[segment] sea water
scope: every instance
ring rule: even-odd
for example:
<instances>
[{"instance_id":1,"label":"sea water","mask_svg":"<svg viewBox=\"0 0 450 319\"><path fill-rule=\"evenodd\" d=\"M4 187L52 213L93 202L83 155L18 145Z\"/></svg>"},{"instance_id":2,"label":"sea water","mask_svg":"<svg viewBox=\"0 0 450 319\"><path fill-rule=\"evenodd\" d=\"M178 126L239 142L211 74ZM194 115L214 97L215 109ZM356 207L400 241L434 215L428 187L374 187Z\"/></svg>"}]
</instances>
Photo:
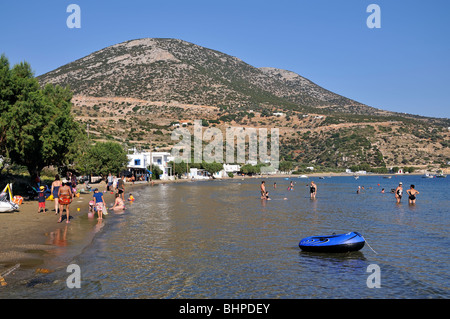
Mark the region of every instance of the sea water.
<instances>
[{"instance_id":1,"label":"sea water","mask_svg":"<svg viewBox=\"0 0 450 319\"><path fill-rule=\"evenodd\" d=\"M69 247L80 247L60 254L55 272L32 278L38 284L22 283L9 290L0 290L0 297L55 298L266 298L450 298L449 266L450 224L449 214L450 200L449 178L424 179L419 176L393 176L390 180L379 176L362 176L357 180L350 176L317 178L263 178L216 180L166 184L142 187L133 192L136 202L128 203L125 212L111 213L101 222L83 216L71 222L69 237L75 238L74 228L89 230L88 241L67 239ZM358 252L335 254L322 254L302 252L297 245L303 237L345 233L350 231L361 232L368 244ZM69 289L65 280L71 275L65 268L70 264L78 265L81 273L80 288ZM370 265L379 266L379 288L369 288ZM419 194L415 205L409 205L406 191L414 183ZM404 197L398 205L390 189L396 188L399 182L403 181ZM264 179L271 201L261 200L259 186ZM317 199L310 199L308 183L312 180L318 185ZM288 190L290 181L294 181L294 190ZM358 186L364 186L364 190L357 194Z\"/></svg>"}]
</instances>

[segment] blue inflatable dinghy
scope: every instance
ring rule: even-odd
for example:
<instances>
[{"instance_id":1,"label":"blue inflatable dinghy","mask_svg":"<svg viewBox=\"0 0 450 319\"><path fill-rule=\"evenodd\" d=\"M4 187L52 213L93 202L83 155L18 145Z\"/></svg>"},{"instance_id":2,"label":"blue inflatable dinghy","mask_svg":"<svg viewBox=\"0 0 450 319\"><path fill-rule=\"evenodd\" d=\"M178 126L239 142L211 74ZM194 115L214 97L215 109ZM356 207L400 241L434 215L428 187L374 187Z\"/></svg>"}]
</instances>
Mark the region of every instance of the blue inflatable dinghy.
<instances>
[{"instance_id":1,"label":"blue inflatable dinghy","mask_svg":"<svg viewBox=\"0 0 450 319\"><path fill-rule=\"evenodd\" d=\"M307 237L303 239L299 242L299 246L303 251L314 252L330 252L332 253L357 251L363 248L365 244L365 239L360 233L356 232L348 232L350 233L336 235L326 236L313 236Z\"/></svg>"}]
</instances>

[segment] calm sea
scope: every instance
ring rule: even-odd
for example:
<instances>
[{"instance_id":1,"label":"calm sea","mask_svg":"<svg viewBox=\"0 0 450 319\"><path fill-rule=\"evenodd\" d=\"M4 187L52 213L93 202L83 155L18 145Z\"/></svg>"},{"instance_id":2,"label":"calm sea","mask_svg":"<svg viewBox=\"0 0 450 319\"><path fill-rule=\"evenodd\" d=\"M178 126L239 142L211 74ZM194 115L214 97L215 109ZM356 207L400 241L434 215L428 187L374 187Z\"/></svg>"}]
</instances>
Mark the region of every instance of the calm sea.
<instances>
[{"instance_id":1,"label":"calm sea","mask_svg":"<svg viewBox=\"0 0 450 319\"><path fill-rule=\"evenodd\" d=\"M151 186L140 188L133 194L136 199L122 214L110 213L103 222L84 216L74 219L66 231L57 233L59 241L52 240L48 245L58 245L58 252L46 255L45 265L56 269L53 273L35 275L33 279L0 291L0 297L24 298L278 298L450 298L449 217L450 197L449 178L427 179L416 176L395 176L388 180L380 176L362 176L357 180L350 176L346 177L265 179L272 201L260 201L259 193L260 178L205 181ZM359 252L340 254L318 254L302 252L298 246L299 240L307 236L345 233L351 231L359 231L369 243ZM390 190L396 187L400 180L406 189L413 183L419 192L416 205L409 206L406 195L398 205ZM68 289L66 283L68 263L79 265L81 272L81 288ZM379 265L381 288L367 288L368 265ZM308 184L313 179L319 187L316 200L310 200ZM365 191L356 194L357 186L364 186ZM294 182L294 191L287 190L290 181Z\"/></svg>"}]
</instances>

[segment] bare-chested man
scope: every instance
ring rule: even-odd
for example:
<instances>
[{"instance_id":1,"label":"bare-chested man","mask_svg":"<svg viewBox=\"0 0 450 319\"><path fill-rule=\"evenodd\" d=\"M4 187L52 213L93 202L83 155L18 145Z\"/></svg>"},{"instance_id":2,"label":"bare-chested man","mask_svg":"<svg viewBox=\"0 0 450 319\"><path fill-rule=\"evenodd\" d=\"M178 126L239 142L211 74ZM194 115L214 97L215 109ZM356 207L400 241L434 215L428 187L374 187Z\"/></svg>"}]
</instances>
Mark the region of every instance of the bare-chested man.
<instances>
[{"instance_id":1,"label":"bare-chested man","mask_svg":"<svg viewBox=\"0 0 450 319\"><path fill-rule=\"evenodd\" d=\"M261 192L261 199L265 199L267 198L266 193L265 185L265 181L262 181L261 184L260 188Z\"/></svg>"}]
</instances>

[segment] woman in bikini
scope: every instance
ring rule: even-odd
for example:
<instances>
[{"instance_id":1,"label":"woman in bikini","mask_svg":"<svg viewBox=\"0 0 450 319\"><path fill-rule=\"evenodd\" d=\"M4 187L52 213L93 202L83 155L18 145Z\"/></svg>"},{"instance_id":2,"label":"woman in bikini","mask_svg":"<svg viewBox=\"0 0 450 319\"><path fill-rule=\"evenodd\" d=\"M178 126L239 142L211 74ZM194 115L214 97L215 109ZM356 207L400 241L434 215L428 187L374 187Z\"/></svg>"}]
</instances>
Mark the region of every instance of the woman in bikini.
<instances>
[{"instance_id":1,"label":"woman in bikini","mask_svg":"<svg viewBox=\"0 0 450 319\"><path fill-rule=\"evenodd\" d=\"M60 217L58 221L59 224L62 220L62 215L64 208L66 211L66 223L69 223L69 206L72 201L73 197L72 191L66 180L63 180L63 185L59 188L58 193L59 202L60 206L59 207Z\"/></svg>"}]
</instances>

